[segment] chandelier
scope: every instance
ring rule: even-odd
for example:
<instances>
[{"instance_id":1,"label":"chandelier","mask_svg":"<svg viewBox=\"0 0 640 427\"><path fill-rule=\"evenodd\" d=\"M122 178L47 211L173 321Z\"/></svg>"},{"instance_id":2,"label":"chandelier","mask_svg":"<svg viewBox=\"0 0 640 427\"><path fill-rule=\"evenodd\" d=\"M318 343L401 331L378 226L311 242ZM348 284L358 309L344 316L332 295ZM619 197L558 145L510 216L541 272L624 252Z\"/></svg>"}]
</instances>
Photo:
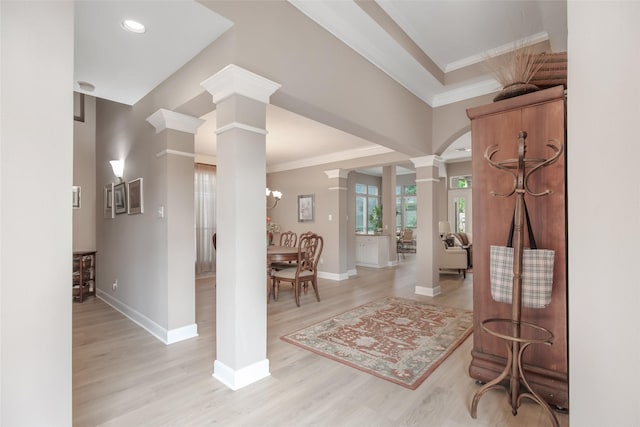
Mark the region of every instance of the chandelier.
<instances>
[{"instance_id":1,"label":"chandelier","mask_svg":"<svg viewBox=\"0 0 640 427\"><path fill-rule=\"evenodd\" d=\"M273 191L268 188L266 188L267 205L267 209L272 209L276 207L283 194L280 191L274 190ZM271 200L271 206L270 203L270 198Z\"/></svg>"}]
</instances>

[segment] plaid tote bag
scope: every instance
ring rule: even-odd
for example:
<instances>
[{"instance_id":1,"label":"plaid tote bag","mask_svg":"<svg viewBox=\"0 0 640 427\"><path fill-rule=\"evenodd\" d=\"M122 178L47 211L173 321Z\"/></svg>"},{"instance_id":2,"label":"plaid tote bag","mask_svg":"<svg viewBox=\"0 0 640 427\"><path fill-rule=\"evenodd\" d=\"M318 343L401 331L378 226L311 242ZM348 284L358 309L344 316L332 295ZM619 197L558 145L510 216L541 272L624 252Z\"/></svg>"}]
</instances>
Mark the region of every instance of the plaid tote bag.
<instances>
[{"instance_id":1,"label":"plaid tote bag","mask_svg":"<svg viewBox=\"0 0 640 427\"><path fill-rule=\"evenodd\" d=\"M529 233L530 249L523 249L522 272L522 303L525 307L536 308L544 308L550 303L553 283L554 251L546 249L538 249L530 225L528 212L525 204L526 225ZM514 250L512 244L514 223L512 220L507 246L490 246L490 278L492 298L497 302L512 303L513 271Z\"/></svg>"}]
</instances>

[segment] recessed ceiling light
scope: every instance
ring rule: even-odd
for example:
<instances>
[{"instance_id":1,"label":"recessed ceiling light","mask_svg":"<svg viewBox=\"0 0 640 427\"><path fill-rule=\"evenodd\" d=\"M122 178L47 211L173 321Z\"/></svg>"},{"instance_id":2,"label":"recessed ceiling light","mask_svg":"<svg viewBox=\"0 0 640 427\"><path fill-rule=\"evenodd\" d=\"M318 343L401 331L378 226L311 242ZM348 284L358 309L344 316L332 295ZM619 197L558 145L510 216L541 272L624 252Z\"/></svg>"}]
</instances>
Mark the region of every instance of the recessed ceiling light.
<instances>
[{"instance_id":1,"label":"recessed ceiling light","mask_svg":"<svg viewBox=\"0 0 640 427\"><path fill-rule=\"evenodd\" d=\"M141 34L146 32L146 29L144 25L136 21L132 20L124 20L121 25L123 29L137 34Z\"/></svg>"},{"instance_id":2,"label":"recessed ceiling light","mask_svg":"<svg viewBox=\"0 0 640 427\"><path fill-rule=\"evenodd\" d=\"M80 89L91 92L95 90L95 86L92 84L85 81L79 81L77 82Z\"/></svg>"}]
</instances>

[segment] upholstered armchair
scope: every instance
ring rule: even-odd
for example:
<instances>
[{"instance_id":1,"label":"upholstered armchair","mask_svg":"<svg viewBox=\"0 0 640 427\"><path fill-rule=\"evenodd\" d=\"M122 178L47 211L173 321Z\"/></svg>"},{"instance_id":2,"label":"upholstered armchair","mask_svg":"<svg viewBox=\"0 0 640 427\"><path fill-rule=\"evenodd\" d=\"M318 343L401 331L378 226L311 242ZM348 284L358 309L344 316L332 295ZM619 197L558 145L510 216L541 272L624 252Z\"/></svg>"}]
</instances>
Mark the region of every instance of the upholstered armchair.
<instances>
[{"instance_id":1,"label":"upholstered armchair","mask_svg":"<svg viewBox=\"0 0 640 427\"><path fill-rule=\"evenodd\" d=\"M453 242L455 247L459 247L465 249L468 254L468 269L472 266L473 257L472 256L472 247L471 236L466 233L453 233L448 235L453 238Z\"/></svg>"},{"instance_id":2,"label":"upholstered armchair","mask_svg":"<svg viewBox=\"0 0 640 427\"><path fill-rule=\"evenodd\" d=\"M460 273L462 273L464 278L466 278L466 273L468 266L468 257L467 250L463 248L454 246L449 248L443 240L439 245L441 249L440 251L439 266L439 270L456 270Z\"/></svg>"}]
</instances>

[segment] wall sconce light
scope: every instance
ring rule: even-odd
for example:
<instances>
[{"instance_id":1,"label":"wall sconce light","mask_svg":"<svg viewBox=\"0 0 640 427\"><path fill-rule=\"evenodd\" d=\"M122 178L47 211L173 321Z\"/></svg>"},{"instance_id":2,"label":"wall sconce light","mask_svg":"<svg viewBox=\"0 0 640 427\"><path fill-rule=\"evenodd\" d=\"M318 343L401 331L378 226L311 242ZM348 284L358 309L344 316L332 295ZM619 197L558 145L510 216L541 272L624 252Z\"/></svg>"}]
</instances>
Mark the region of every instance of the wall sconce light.
<instances>
[{"instance_id":1,"label":"wall sconce light","mask_svg":"<svg viewBox=\"0 0 640 427\"><path fill-rule=\"evenodd\" d=\"M124 160L111 160L110 162L113 172L113 173L119 180L119 182L123 182L124 162Z\"/></svg>"},{"instance_id":2,"label":"wall sconce light","mask_svg":"<svg viewBox=\"0 0 640 427\"><path fill-rule=\"evenodd\" d=\"M272 191L268 188L266 188L267 205L267 209L272 209L276 207L279 201L282 197L282 192L276 190ZM272 196L272 204L270 207L268 203L269 196Z\"/></svg>"}]
</instances>

